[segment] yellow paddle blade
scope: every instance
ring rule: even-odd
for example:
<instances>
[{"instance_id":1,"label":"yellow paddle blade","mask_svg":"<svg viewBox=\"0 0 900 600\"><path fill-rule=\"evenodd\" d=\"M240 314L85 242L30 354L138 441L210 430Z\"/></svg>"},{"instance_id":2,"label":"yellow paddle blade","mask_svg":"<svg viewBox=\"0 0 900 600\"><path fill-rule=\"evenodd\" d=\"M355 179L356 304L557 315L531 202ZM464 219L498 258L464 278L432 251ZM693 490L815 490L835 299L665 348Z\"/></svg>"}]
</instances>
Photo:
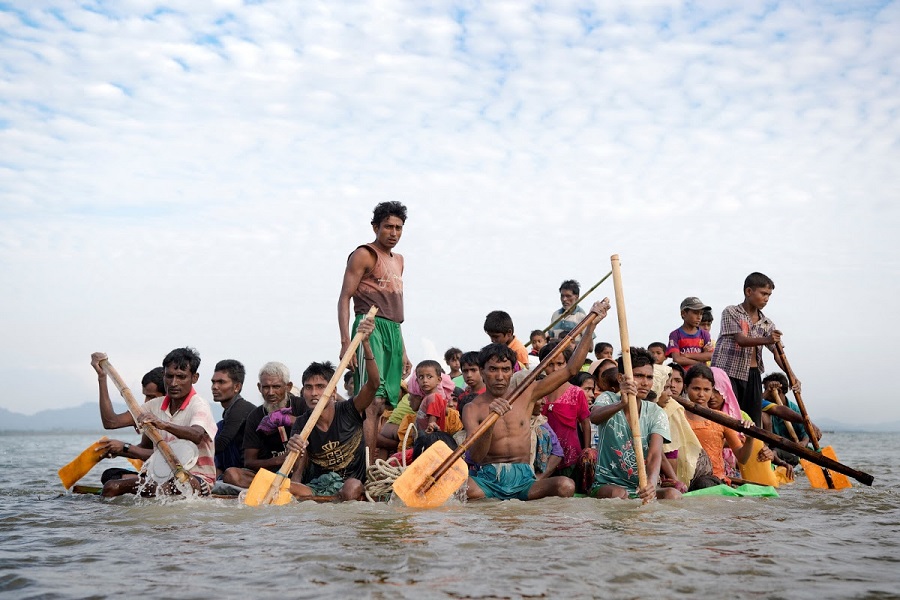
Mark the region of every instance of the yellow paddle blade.
<instances>
[{"instance_id":1,"label":"yellow paddle blade","mask_svg":"<svg viewBox=\"0 0 900 600\"><path fill-rule=\"evenodd\" d=\"M439 507L448 499L468 480L468 469L463 459L458 459L447 472L443 475L424 493L420 490L426 483L431 481L433 475L444 461L451 456L453 452L445 443L438 441L430 447L411 464L404 471L393 483L393 491L408 507L425 508Z\"/></svg>"},{"instance_id":2,"label":"yellow paddle blade","mask_svg":"<svg viewBox=\"0 0 900 600\"><path fill-rule=\"evenodd\" d=\"M809 480L812 487L822 489L829 489L822 467L804 459L799 460ZM829 471L835 490L851 488L852 484L847 476L833 471ZM821 454L833 460L838 461L832 446L821 447Z\"/></svg>"},{"instance_id":3,"label":"yellow paddle blade","mask_svg":"<svg viewBox=\"0 0 900 600\"><path fill-rule=\"evenodd\" d=\"M255 476L244 498L244 503L249 506L258 506L262 504L268 492L275 480L276 474L265 469L260 469ZM289 491L290 483L290 478L285 478L282 482L278 495L270 504L279 505L287 504L293 501L293 497Z\"/></svg>"},{"instance_id":4,"label":"yellow paddle blade","mask_svg":"<svg viewBox=\"0 0 900 600\"><path fill-rule=\"evenodd\" d=\"M757 455L764 445L761 440L750 438L752 445L750 457L747 463L739 463L741 478L755 483L761 485L766 485L778 488L779 482L770 461L765 461L761 462L757 459Z\"/></svg>"},{"instance_id":5,"label":"yellow paddle blade","mask_svg":"<svg viewBox=\"0 0 900 600\"><path fill-rule=\"evenodd\" d=\"M64 488L68 490L73 485L86 475L103 457L100 453L100 444L107 439L105 435L99 440L91 445L82 452L72 461L60 469L59 468L58 474Z\"/></svg>"}]
</instances>

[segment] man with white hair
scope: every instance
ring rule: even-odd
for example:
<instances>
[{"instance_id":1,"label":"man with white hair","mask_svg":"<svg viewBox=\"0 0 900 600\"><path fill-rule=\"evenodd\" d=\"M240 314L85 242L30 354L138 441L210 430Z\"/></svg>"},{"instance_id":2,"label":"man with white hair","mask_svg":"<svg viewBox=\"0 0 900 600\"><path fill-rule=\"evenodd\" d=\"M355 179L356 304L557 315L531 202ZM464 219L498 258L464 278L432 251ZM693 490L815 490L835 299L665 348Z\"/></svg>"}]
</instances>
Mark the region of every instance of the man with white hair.
<instances>
[{"instance_id":1,"label":"man with white hair","mask_svg":"<svg viewBox=\"0 0 900 600\"><path fill-rule=\"evenodd\" d=\"M226 470L223 477L223 482L245 488L249 487L257 471L262 468L275 472L283 465L286 452L286 443L295 419L309 410L301 398L289 393L293 386L288 368L280 362L268 362L260 369L258 387L264 403L255 409L248 415L244 430L244 468L233 467Z\"/></svg>"}]
</instances>

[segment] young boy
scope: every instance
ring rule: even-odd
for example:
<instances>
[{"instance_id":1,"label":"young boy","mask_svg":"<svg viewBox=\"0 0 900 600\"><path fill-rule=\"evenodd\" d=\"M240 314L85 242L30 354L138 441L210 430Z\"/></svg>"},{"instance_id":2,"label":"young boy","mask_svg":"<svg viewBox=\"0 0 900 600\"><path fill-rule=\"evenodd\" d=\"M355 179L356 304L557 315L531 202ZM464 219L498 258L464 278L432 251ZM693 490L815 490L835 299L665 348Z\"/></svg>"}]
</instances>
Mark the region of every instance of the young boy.
<instances>
[{"instance_id":1,"label":"young boy","mask_svg":"<svg viewBox=\"0 0 900 600\"><path fill-rule=\"evenodd\" d=\"M594 353L597 359L598 360L609 359L613 360L613 347L610 343L606 342L600 342L595 345L594 349Z\"/></svg>"},{"instance_id":2,"label":"young boy","mask_svg":"<svg viewBox=\"0 0 900 600\"><path fill-rule=\"evenodd\" d=\"M648 345L647 349L652 357L655 365L663 365L666 357L666 345L661 342L653 342Z\"/></svg>"},{"instance_id":3,"label":"young boy","mask_svg":"<svg viewBox=\"0 0 900 600\"><path fill-rule=\"evenodd\" d=\"M671 358L673 362L687 368L695 364L705 363L712 358L712 346L709 331L701 327L703 313L712 310L696 297L689 297L684 299L680 306L680 313L683 320L683 325L669 334L668 346L665 350L665 355Z\"/></svg>"},{"instance_id":4,"label":"young boy","mask_svg":"<svg viewBox=\"0 0 900 600\"><path fill-rule=\"evenodd\" d=\"M530 333L529 340L530 338L531 349L529 352L529 369L533 368L539 364L539 355L540 349L546 345L548 341L546 334L541 330L534 330Z\"/></svg>"},{"instance_id":5,"label":"young boy","mask_svg":"<svg viewBox=\"0 0 900 600\"><path fill-rule=\"evenodd\" d=\"M761 347L766 346L773 352L776 363L784 369L773 345L780 341L782 335L773 322L762 313L774 289L774 282L763 273L755 272L747 276L744 283L744 301L738 305L727 306L723 311L720 334L711 358L711 366L723 369L730 378L741 409L748 414L757 426L761 426L762 386L761 377L764 367Z\"/></svg>"},{"instance_id":6,"label":"young boy","mask_svg":"<svg viewBox=\"0 0 900 600\"><path fill-rule=\"evenodd\" d=\"M484 325L484 330L489 337L492 343L498 343L507 345L516 355L518 370L529 369L529 363L528 352L524 345L514 334L514 329L513 322L509 314L504 311L497 310L489 313L486 317Z\"/></svg>"},{"instance_id":7,"label":"young boy","mask_svg":"<svg viewBox=\"0 0 900 600\"><path fill-rule=\"evenodd\" d=\"M429 433L439 430L446 431L446 417L448 401L443 395L440 389L442 370L438 362L431 360L426 360L419 363L416 368L416 378L422 393L423 398L418 410L416 420L416 427L420 432Z\"/></svg>"},{"instance_id":8,"label":"young boy","mask_svg":"<svg viewBox=\"0 0 900 600\"><path fill-rule=\"evenodd\" d=\"M460 359L461 369L466 387L464 391L460 396L457 402L458 412L462 415L464 406L484 391L485 387L482 377L478 361L479 352L471 351L463 354Z\"/></svg>"},{"instance_id":9,"label":"young boy","mask_svg":"<svg viewBox=\"0 0 900 600\"><path fill-rule=\"evenodd\" d=\"M709 333L711 330L712 324L714 319L713 314L711 309L707 310L704 310L701 320L700 325L700 329L707 331ZM714 353L715 345L715 340L711 339L709 347L710 349L710 356L713 351ZM712 363L709 359L706 363L708 367Z\"/></svg>"},{"instance_id":10,"label":"young boy","mask_svg":"<svg viewBox=\"0 0 900 600\"><path fill-rule=\"evenodd\" d=\"M460 388L465 387L460 368L460 359L462 352L459 348L451 347L444 354L444 360L450 371L449 376L453 381L456 386Z\"/></svg>"}]
</instances>

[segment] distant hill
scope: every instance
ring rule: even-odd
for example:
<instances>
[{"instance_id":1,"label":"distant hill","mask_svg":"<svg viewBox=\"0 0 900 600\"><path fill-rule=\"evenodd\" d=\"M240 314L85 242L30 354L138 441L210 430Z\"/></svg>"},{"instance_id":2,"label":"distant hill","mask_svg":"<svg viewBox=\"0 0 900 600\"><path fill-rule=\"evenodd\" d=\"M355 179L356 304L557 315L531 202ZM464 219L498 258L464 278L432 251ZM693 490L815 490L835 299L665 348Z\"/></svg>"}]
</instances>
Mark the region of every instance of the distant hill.
<instances>
[{"instance_id":1,"label":"distant hill","mask_svg":"<svg viewBox=\"0 0 900 600\"><path fill-rule=\"evenodd\" d=\"M0 431L102 431L97 402L90 402L74 407L44 410L32 415L25 415L0 408ZM849 424L826 418L813 420L822 430L840 432L900 432L900 421L871 424ZM221 407L217 404L211 403L214 418L218 421L221 417ZM117 413L126 411L124 403L112 402Z\"/></svg>"},{"instance_id":2,"label":"distant hill","mask_svg":"<svg viewBox=\"0 0 900 600\"><path fill-rule=\"evenodd\" d=\"M43 410L33 415L25 415L0 408L0 431L87 431L91 432L103 430L100 418L98 404L93 402L73 407ZM212 408L213 416L217 421L221 418L221 409L218 404L213 404ZM116 412L124 412L126 408L124 403L113 402L113 406Z\"/></svg>"},{"instance_id":3,"label":"distant hill","mask_svg":"<svg viewBox=\"0 0 900 600\"><path fill-rule=\"evenodd\" d=\"M900 421L895 421L883 423L853 424L843 423L832 419L824 418L822 419L813 419L813 421L820 429L829 431L842 432L870 432L877 433L900 432Z\"/></svg>"}]
</instances>

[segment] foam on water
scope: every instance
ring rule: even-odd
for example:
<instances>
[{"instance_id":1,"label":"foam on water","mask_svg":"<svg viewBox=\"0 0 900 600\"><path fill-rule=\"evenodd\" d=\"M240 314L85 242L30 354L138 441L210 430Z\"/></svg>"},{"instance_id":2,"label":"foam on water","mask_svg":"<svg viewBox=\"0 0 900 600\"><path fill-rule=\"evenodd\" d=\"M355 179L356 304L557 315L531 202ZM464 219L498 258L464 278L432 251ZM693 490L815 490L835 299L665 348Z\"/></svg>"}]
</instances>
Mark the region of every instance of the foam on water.
<instances>
[{"instance_id":1,"label":"foam on water","mask_svg":"<svg viewBox=\"0 0 900 600\"><path fill-rule=\"evenodd\" d=\"M900 435L841 434L828 436L842 462L875 475L875 486L832 492L811 489L805 480L780 489L778 499L736 499L705 497L641 506L635 501L579 499L547 499L535 502L450 502L436 510L414 510L388 503L319 504L307 502L283 506L247 507L236 500L118 498L110 500L74 495L63 495L55 470L95 439L95 435L0 436L0 592L15 597L101 597L123 595L198 597L592 597L780 597L805 598L896 595L900 559L900 471L895 464ZM117 463L105 460L84 482L95 482L102 470Z\"/></svg>"}]
</instances>

